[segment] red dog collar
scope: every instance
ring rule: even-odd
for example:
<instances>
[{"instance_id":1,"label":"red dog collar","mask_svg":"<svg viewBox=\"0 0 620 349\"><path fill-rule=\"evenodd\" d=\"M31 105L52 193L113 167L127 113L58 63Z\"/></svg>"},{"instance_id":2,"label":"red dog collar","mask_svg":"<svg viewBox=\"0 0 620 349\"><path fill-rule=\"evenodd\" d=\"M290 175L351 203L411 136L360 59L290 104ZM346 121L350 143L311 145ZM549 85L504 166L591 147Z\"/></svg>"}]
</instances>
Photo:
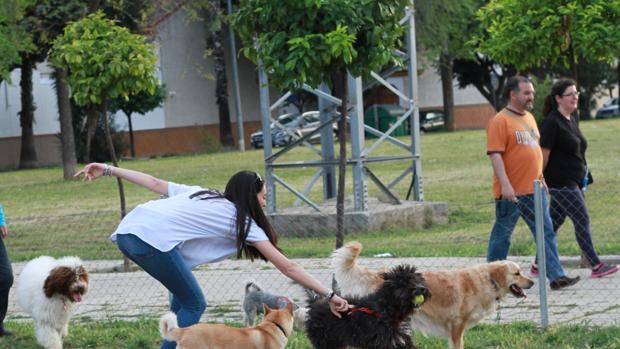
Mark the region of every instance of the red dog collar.
<instances>
[{"instance_id":1,"label":"red dog collar","mask_svg":"<svg viewBox=\"0 0 620 349\"><path fill-rule=\"evenodd\" d=\"M346 314L349 315L356 312L361 312L370 315L372 315L378 318L382 318L384 316L383 315L369 308L365 307L360 307L362 308L353 308Z\"/></svg>"}]
</instances>

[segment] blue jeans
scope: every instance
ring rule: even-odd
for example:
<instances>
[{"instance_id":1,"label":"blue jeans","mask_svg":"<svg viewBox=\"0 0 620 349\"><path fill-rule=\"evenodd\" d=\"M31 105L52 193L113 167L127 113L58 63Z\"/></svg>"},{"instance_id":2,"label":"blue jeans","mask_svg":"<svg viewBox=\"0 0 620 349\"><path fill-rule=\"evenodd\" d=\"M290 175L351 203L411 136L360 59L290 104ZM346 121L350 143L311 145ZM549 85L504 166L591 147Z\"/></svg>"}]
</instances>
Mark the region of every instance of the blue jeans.
<instances>
[{"instance_id":1,"label":"blue jeans","mask_svg":"<svg viewBox=\"0 0 620 349\"><path fill-rule=\"evenodd\" d=\"M179 327L186 327L197 323L206 308L206 301L201 288L191 270L186 264L182 257L178 247L166 252L159 251L132 234L118 234L117 239L118 247L122 253L141 267L150 275L156 279L166 287L172 295L170 308L177 316ZM166 349L176 348L176 343L163 340L160 349Z\"/></svg>"},{"instance_id":2,"label":"blue jeans","mask_svg":"<svg viewBox=\"0 0 620 349\"><path fill-rule=\"evenodd\" d=\"M11 263L8 257L8 255L2 238L0 236L0 330L4 329L3 328L3 322L5 318L7 312L9 297L9 292L14 280Z\"/></svg>"},{"instance_id":3,"label":"blue jeans","mask_svg":"<svg viewBox=\"0 0 620 349\"><path fill-rule=\"evenodd\" d=\"M503 260L507 258L508 253L511 241L511 235L520 216L524 219L535 239L535 224L534 201L533 195L518 196L518 202L515 203L504 200L496 200L496 220L490 235L487 256L487 261ZM543 222L545 246L546 266L547 277L552 281L566 275L560 263L555 234L553 230L549 209L547 205L546 193L543 197Z\"/></svg>"}]
</instances>

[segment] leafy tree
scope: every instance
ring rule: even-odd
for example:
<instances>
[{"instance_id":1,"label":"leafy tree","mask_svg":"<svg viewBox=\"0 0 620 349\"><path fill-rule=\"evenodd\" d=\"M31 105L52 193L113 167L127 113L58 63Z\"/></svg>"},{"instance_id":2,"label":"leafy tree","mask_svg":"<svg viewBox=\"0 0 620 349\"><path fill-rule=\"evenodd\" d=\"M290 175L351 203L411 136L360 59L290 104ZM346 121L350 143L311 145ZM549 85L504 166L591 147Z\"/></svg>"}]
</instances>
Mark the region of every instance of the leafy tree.
<instances>
[{"instance_id":1,"label":"leafy tree","mask_svg":"<svg viewBox=\"0 0 620 349\"><path fill-rule=\"evenodd\" d=\"M505 83L508 79L516 74L516 69L511 66L504 66L481 54L474 54L472 58L459 58L454 60L454 73L457 79L459 88L464 88L469 85L474 86L489 103L498 111L502 109L506 103L502 98Z\"/></svg>"},{"instance_id":2,"label":"leafy tree","mask_svg":"<svg viewBox=\"0 0 620 349\"><path fill-rule=\"evenodd\" d=\"M332 87L334 95L342 100L338 131L340 150L337 199L337 227L336 246L341 246L344 239L344 193L346 158L346 120L348 111L347 90L347 73L368 78L371 71L378 70L386 64L397 60L394 51L400 44L400 39L405 31L398 22L410 0L336 0L328 1L316 0L294 1L266 0L242 0L239 10L234 16L233 21L245 46L242 51L256 63L260 62L276 87L285 90L298 90L305 83L316 88L323 80Z\"/></svg>"},{"instance_id":3,"label":"leafy tree","mask_svg":"<svg viewBox=\"0 0 620 349\"><path fill-rule=\"evenodd\" d=\"M479 0L462 0L458 1L446 0L416 0L414 4L416 11L416 27L417 41L421 49L422 54L436 67L441 77L442 85L444 112L446 119L446 125L449 130L454 130L454 101L453 92L454 60L471 56L471 49L466 45L475 31L473 29L476 25L474 13L483 3Z\"/></svg>"},{"instance_id":4,"label":"leafy tree","mask_svg":"<svg viewBox=\"0 0 620 349\"><path fill-rule=\"evenodd\" d=\"M148 26L147 20L155 8L155 3L149 0L137 0L133 1L115 0L87 0L87 13L94 13L100 10L104 13L106 18L110 18L116 20L117 25L127 28L130 32L137 33L143 33ZM99 114L94 105L90 104L86 106L86 122L84 126L86 130L85 135L86 160L89 161L91 154L91 144L96 134L98 122Z\"/></svg>"},{"instance_id":5,"label":"leafy tree","mask_svg":"<svg viewBox=\"0 0 620 349\"><path fill-rule=\"evenodd\" d=\"M120 110L124 112L128 119L129 132L130 138L130 144L131 156L135 158L135 147L132 122L132 114L136 113L145 114L161 106L166 98L166 88L162 85L157 85L154 93L152 94L147 91L142 91L137 94L129 96L129 99L121 98L117 98L110 101L109 109L113 112Z\"/></svg>"},{"instance_id":6,"label":"leafy tree","mask_svg":"<svg viewBox=\"0 0 620 349\"><path fill-rule=\"evenodd\" d=\"M8 35L16 45L19 56L18 63L7 67L9 71L21 67L20 85L21 89L21 109L19 113L22 135L19 168L29 168L37 166L37 157L34 142L33 128L35 107L32 92L32 71L37 64L45 59L52 39L58 35L67 21L81 16L83 6L81 1L73 0L69 1L51 0L8 0L0 3L1 13L9 14L8 18L19 19L7 28L12 29L12 35ZM66 143L67 132L62 132L63 159L65 178L72 176L75 159L72 142ZM70 123L62 112L63 103L59 100L61 131L66 129ZM71 150L73 160L69 172L66 165L67 149ZM0 49L1 61L6 59L13 60L11 52ZM0 32L6 33L7 27L0 25ZM62 83L58 82L56 87L62 90ZM7 47L2 44L0 38L0 47Z\"/></svg>"},{"instance_id":7,"label":"leafy tree","mask_svg":"<svg viewBox=\"0 0 620 349\"><path fill-rule=\"evenodd\" d=\"M0 3L0 82L6 80L10 80L10 71L21 63L19 52L33 49L31 39L25 30L18 25L19 21L23 18L25 7L30 3L25 0L5 0Z\"/></svg>"},{"instance_id":8,"label":"leafy tree","mask_svg":"<svg viewBox=\"0 0 620 349\"><path fill-rule=\"evenodd\" d=\"M521 71L531 68L550 66L560 61L570 68L572 77L578 80L577 61L581 56L593 60L603 60L610 61L620 55L620 1L592 0L588 1L568 0L560 2L553 0L493 0L478 11L477 16L489 35L480 35L474 40L480 51L503 64L513 65Z\"/></svg>"},{"instance_id":9,"label":"leafy tree","mask_svg":"<svg viewBox=\"0 0 620 349\"><path fill-rule=\"evenodd\" d=\"M128 98L143 91L154 94L158 83L155 73L156 56L152 45L145 43L144 37L130 33L127 29L115 25L115 21L103 18L103 12L99 11L79 21L71 24L66 27L63 34L54 41L50 57L53 65L64 68L69 70L68 81L72 91L72 97L77 104L95 106L102 116L109 151L114 165L118 165L111 136L109 130L107 111L108 101L117 98ZM121 180L117 179L121 204L121 216L125 215L125 205L123 185Z\"/></svg>"}]
</instances>

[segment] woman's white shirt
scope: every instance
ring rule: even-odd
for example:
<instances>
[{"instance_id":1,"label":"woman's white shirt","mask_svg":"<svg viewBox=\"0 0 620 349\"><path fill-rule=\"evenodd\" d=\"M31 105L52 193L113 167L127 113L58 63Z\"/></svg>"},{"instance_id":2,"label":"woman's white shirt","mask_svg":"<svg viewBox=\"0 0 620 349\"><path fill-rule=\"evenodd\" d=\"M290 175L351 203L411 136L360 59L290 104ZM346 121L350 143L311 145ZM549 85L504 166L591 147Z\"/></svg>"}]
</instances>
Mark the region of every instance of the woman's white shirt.
<instances>
[{"instance_id":1,"label":"woman's white shirt","mask_svg":"<svg viewBox=\"0 0 620 349\"><path fill-rule=\"evenodd\" d=\"M177 244L184 259L190 268L207 263L215 262L226 258L236 252L236 209L233 203L224 198L201 200L197 198L189 199L191 194L205 189L198 186L189 186L168 182L168 198L146 202L133 209L121 222L114 233L109 238L115 242L117 234L134 234L142 240L160 251L165 252L172 250ZM248 243L268 240L267 234L250 218L250 227L247 239Z\"/></svg>"}]
</instances>

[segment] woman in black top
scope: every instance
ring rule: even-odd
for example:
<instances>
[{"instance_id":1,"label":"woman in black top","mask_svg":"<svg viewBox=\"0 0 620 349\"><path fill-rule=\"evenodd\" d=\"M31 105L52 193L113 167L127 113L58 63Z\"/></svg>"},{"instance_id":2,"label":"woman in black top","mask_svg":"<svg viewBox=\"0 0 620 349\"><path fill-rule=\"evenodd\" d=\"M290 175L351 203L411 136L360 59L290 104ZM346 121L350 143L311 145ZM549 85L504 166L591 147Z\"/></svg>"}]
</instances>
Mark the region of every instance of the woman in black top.
<instances>
[{"instance_id":1,"label":"woman in black top","mask_svg":"<svg viewBox=\"0 0 620 349\"><path fill-rule=\"evenodd\" d=\"M549 188L551 197L550 204L551 217L554 229L556 233L567 217L573 221L577 242L592 267L592 277L598 278L618 272L618 266L605 264L601 262L594 248L590 230L590 224L588 211L582 190L587 173L585 154L587 146L587 141L579 129L577 112L579 92L574 81L569 79L561 79L552 86L551 93L545 99L543 110L544 119L540 129L541 134L540 143L543 154L543 164L545 181ZM537 265L533 264L531 270L532 274L537 275Z\"/></svg>"}]
</instances>

